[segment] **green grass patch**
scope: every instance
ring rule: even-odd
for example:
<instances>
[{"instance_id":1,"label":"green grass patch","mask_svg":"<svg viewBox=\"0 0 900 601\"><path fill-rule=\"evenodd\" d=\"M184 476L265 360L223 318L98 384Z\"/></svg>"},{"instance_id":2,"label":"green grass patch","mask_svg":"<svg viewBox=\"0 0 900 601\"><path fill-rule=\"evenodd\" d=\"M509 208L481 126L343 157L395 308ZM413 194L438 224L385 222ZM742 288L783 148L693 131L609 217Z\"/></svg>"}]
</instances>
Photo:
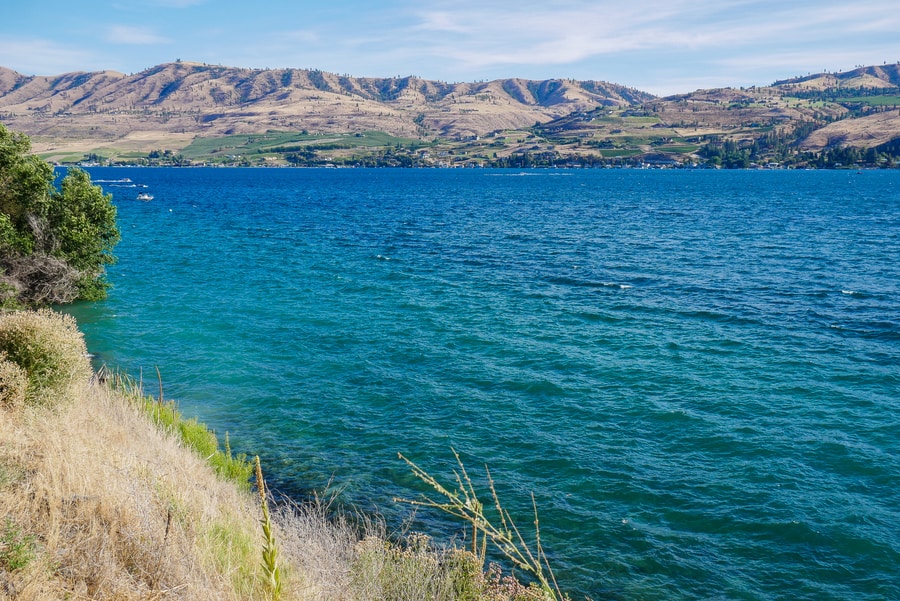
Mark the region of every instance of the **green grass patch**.
<instances>
[{"instance_id":1,"label":"green grass patch","mask_svg":"<svg viewBox=\"0 0 900 601\"><path fill-rule=\"evenodd\" d=\"M163 431L179 436L181 441L209 463L220 477L234 482L247 491L250 487L250 477L253 472L253 466L247 459L245 454L234 455L231 451L229 437L226 431L224 449L220 448L216 433L195 418L188 419L178 410L175 401L164 401L162 397L162 388L160 384L160 397L156 399L143 393L142 384L129 376L116 373L111 376L111 386L130 399Z\"/></svg>"},{"instance_id":2,"label":"green grass patch","mask_svg":"<svg viewBox=\"0 0 900 601\"><path fill-rule=\"evenodd\" d=\"M346 137L358 141L358 145L373 146L394 146L398 144L405 146L417 146L422 145L422 142L413 138L402 138L393 136L384 132L376 131L366 131L358 134L346 135Z\"/></svg>"},{"instance_id":3,"label":"green grass patch","mask_svg":"<svg viewBox=\"0 0 900 601\"><path fill-rule=\"evenodd\" d=\"M699 145L686 144L682 145L674 145L662 146L658 147L658 149L665 152L669 152L679 154L683 154L696 152L700 147Z\"/></svg>"},{"instance_id":4,"label":"green grass patch","mask_svg":"<svg viewBox=\"0 0 900 601\"><path fill-rule=\"evenodd\" d=\"M600 150L600 153L603 158L624 158L637 156L643 153L640 149L624 148L618 149L604 149Z\"/></svg>"},{"instance_id":5,"label":"green grass patch","mask_svg":"<svg viewBox=\"0 0 900 601\"><path fill-rule=\"evenodd\" d=\"M379 131L319 135L299 132L268 132L264 134L248 134L206 138L195 138L190 145L180 152L185 158L193 160L210 160L233 155L244 156L266 154L280 154L298 151L308 147L357 148L362 147L417 146L423 145L420 141L412 138L401 138Z\"/></svg>"},{"instance_id":6,"label":"green grass patch","mask_svg":"<svg viewBox=\"0 0 900 601\"><path fill-rule=\"evenodd\" d=\"M621 144L629 146L636 146L647 145L652 143L654 139L659 139L654 137L636 136L625 135L616 137L616 140Z\"/></svg>"},{"instance_id":7,"label":"green grass patch","mask_svg":"<svg viewBox=\"0 0 900 601\"><path fill-rule=\"evenodd\" d=\"M781 98L786 106L796 106L794 107L805 106L811 108L825 108L834 104L821 100L805 99L789 96L785 96Z\"/></svg>"},{"instance_id":8,"label":"green grass patch","mask_svg":"<svg viewBox=\"0 0 900 601\"><path fill-rule=\"evenodd\" d=\"M280 134L236 135L208 138L197 137L180 152L184 157L193 160L215 156L253 152L267 144L274 145L300 142L316 138L316 136L294 133L289 135Z\"/></svg>"},{"instance_id":9,"label":"green grass patch","mask_svg":"<svg viewBox=\"0 0 900 601\"><path fill-rule=\"evenodd\" d=\"M257 552L252 539L229 523L215 523L206 531L202 534L208 547L212 550L212 560L221 574L230 574L233 587L246 598L251 598L256 591L258 575L256 556Z\"/></svg>"},{"instance_id":10,"label":"green grass patch","mask_svg":"<svg viewBox=\"0 0 900 601\"><path fill-rule=\"evenodd\" d=\"M247 460L244 454L234 456L231 451L227 432L224 450L220 449L218 439L214 431L210 430L206 425L195 418L185 419L177 409L173 400L163 403L146 396L143 408L155 423L168 431L177 433L185 444L206 460L222 478L236 482L245 489L249 489L249 479L252 472L252 466Z\"/></svg>"},{"instance_id":11,"label":"green grass patch","mask_svg":"<svg viewBox=\"0 0 900 601\"><path fill-rule=\"evenodd\" d=\"M26 533L12 520L8 517L0 534L0 567L3 571L14 572L25 567L36 558L37 539L33 536Z\"/></svg>"},{"instance_id":12,"label":"green grass patch","mask_svg":"<svg viewBox=\"0 0 900 601\"><path fill-rule=\"evenodd\" d=\"M655 124L660 122L660 118L651 116L630 116L623 119L625 123L636 124Z\"/></svg>"},{"instance_id":13,"label":"green grass patch","mask_svg":"<svg viewBox=\"0 0 900 601\"><path fill-rule=\"evenodd\" d=\"M124 154L123 150L113 147L99 147L91 150L90 152L99 156L108 158L113 157L118 157Z\"/></svg>"},{"instance_id":14,"label":"green grass patch","mask_svg":"<svg viewBox=\"0 0 900 601\"><path fill-rule=\"evenodd\" d=\"M62 152L64 153L50 151L52 152L38 153L39 156L46 161L55 161L59 163L76 163L81 161L84 159L85 153L81 152Z\"/></svg>"},{"instance_id":15,"label":"green grass patch","mask_svg":"<svg viewBox=\"0 0 900 601\"><path fill-rule=\"evenodd\" d=\"M126 152L122 152L116 155L118 159L123 160L146 159L148 154L144 152L140 151L128 151Z\"/></svg>"}]
</instances>

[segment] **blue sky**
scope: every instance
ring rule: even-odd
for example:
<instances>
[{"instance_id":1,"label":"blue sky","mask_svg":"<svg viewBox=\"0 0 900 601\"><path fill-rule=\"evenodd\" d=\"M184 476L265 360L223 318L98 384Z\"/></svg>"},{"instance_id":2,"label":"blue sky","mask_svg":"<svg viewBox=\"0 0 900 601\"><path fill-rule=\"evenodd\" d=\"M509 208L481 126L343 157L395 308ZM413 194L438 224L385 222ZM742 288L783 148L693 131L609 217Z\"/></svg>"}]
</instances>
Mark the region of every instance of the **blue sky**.
<instances>
[{"instance_id":1,"label":"blue sky","mask_svg":"<svg viewBox=\"0 0 900 601\"><path fill-rule=\"evenodd\" d=\"M0 24L0 65L28 75L52 75L73 71L114 70L130 73L177 59L252 68L296 67L375 77L414 75L447 82L488 80L507 77L596 79L615 82L663 95L710 87L763 85L788 77L900 61L900 14L895 0L832 1L706 0L542 0L454 0L320 1L293 0L104 0L75 3L60 0L24 1L7 1Z\"/></svg>"}]
</instances>

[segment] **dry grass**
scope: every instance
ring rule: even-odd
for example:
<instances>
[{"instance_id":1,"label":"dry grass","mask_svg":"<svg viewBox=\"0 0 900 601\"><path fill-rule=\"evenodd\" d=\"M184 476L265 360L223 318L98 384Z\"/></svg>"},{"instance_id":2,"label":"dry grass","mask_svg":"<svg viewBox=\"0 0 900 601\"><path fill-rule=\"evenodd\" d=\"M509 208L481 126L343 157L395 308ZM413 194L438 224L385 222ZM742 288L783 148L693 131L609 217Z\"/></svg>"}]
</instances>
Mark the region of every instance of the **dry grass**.
<instances>
[{"instance_id":1,"label":"dry grass","mask_svg":"<svg viewBox=\"0 0 900 601\"><path fill-rule=\"evenodd\" d=\"M510 586L512 578L500 578L499 569L494 566L491 573L483 573L480 560L473 554L458 548L435 545L428 536L413 533L398 540L389 535L383 522L370 516L344 514L334 511L330 504L318 500L302 505L282 504L277 511L276 521L281 524L280 545L284 557L290 566L304 574L305 581L302 589L310 598L318 600L385 601L429 600L434 601L535 601L531 591L522 585Z\"/></svg>"},{"instance_id":2,"label":"dry grass","mask_svg":"<svg viewBox=\"0 0 900 601\"><path fill-rule=\"evenodd\" d=\"M0 333L8 333L0 366L0 462L0 601L59 599L124 600L150 599L245 600L264 599L374 601L378 600L509 601L536 598L533 591L494 570L482 572L483 558L464 550L438 547L422 534L393 539L379 519L335 512L328 502L275 505L270 513L261 469L257 463L258 497L230 478L233 470L217 471L213 458L217 445L196 420L182 421L161 399L148 405L147 397L88 381L90 370L83 355L83 339L69 318L46 312L0 314ZM226 448L227 459L244 465L243 458L234 459ZM41 340L19 336L25 329Z\"/></svg>"},{"instance_id":3,"label":"dry grass","mask_svg":"<svg viewBox=\"0 0 900 601\"><path fill-rule=\"evenodd\" d=\"M258 536L252 497L217 478L201 459L155 429L125 401L97 385L75 403L53 414L37 407L20 412L0 411L0 512L15 528L31 538L34 558L18 570L0 564L0 599L245 599L264 598L262 584L256 577L255 542Z\"/></svg>"},{"instance_id":4,"label":"dry grass","mask_svg":"<svg viewBox=\"0 0 900 601\"><path fill-rule=\"evenodd\" d=\"M44 407L0 408L0 576L0 600L86 599L101 600L162 599L235 600L272 599L272 591L263 568L259 500L251 493L216 475L212 467L177 439L177 435L159 430L132 400L101 385L94 385L78 400L53 412ZM480 559L468 551L434 546L428 538L416 534L392 543L382 522L365 516L340 514L324 501L300 505L283 503L272 509L272 522L282 573L281 599L362 601L423 599L438 601L535 599L534 593L509 579L482 573Z\"/></svg>"}]
</instances>

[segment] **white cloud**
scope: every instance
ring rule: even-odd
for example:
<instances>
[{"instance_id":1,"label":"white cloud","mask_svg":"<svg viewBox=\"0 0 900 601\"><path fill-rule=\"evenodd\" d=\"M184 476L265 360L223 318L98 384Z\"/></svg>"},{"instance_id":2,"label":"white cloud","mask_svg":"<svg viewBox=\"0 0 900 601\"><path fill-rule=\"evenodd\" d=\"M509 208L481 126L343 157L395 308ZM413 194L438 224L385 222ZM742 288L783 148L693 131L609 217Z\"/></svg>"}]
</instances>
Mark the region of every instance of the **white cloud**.
<instances>
[{"instance_id":1,"label":"white cloud","mask_svg":"<svg viewBox=\"0 0 900 601\"><path fill-rule=\"evenodd\" d=\"M192 6L204 4L207 0L154 0L151 4L160 6L178 8L186 8Z\"/></svg>"},{"instance_id":2,"label":"white cloud","mask_svg":"<svg viewBox=\"0 0 900 601\"><path fill-rule=\"evenodd\" d=\"M287 31L273 36L276 41L281 41L292 44L299 43L313 44L320 42L320 36L315 31L309 30L296 30L292 31Z\"/></svg>"},{"instance_id":3,"label":"white cloud","mask_svg":"<svg viewBox=\"0 0 900 601\"><path fill-rule=\"evenodd\" d=\"M238 66L281 66L310 67L367 76L382 76L413 73L430 78L458 81L509 76L594 78L615 81L653 91L683 91L687 85L764 84L801 73L900 59L900 16L893 0L790 0L643 0L490 0L392 0L385 5L355 4L355 8L339 12L342 3L313 10L274 0L266 14L244 5L211 0L133 0L111 16L108 8L53 37L60 43L46 42L42 50L6 50L15 60L0 58L0 62L16 66L64 65L66 69L105 68L131 69L147 67L147 61L171 60L172 56ZM92 53L66 48L65 43L87 49L90 42L113 42L115 50L97 46ZM104 16L121 24L103 27ZM153 46L167 57L151 56ZM34 37L52 37L44 31ZM27 53L39 54L33 61Z\"/></svg>"},{"instance_id":4,"label":"white cloud","mask_svg":"<svg viewBox=\"0 0 900 601\"><path fill-rule=\"evenodd\" d=\"M840 51L800 50L770 54L766 53L751 56L747 55L727 57L716 60L714 64L730 70L757 72L777 70L781 74L776 79L785 79L826 71L851 70L858 65L880 65L886 60L891 63L890 49L879 50Z\"/></svg>"},{"instance_id":5,"label":"white cloud","mask_svg":"<svg viewBox=\"0 0 900 601\"><path fill-rule=\"evenodd\" d=\"M121 25L112 25L107 28L105 38L109 42L121 44L145 45L152 44L164 44L171 41L146 28Z\"/></svg>"},{"instance_id":6,"label":"white cloud","mask_svg":"<svg viewBox=\"0 0 900 601\"><path fill-rule=\"evenodd\" d=\"M705 86L762 85L809 70L848 68L857 63L880 63L900 56L900 39L890 33L900 30L900 15L894 17L893 0L864 0L851 4L829 0L646 0L640 3L617 0L453 0L399 0L390 10L361 5L340 20L303 20L290 11L285 14L285 30L270 29L263 35L235 38L224 48L207 35L202 60L249 66L301 66L374 77L413 73L430 78L458 81L508 76L596 78L632 85L658 93L675 93ZM304 23L292 31L290 23Z\"/></svg>"},{"instance_id":7,"label":"white cloud","mask_svg":"<svg viewBox=\"0 0 900 601\"><path fill-rule=\"evenodd\" d=\"M412 31L427 52L454 60L473 68L507 64L564 64L593 57L617 55L636 50L654 50L664 53L707 50L730 54L740 51L757 52L759 48L747 48L752 45L791 46L805 42L822 44L830 38L835 43L855 32L874 31L888 32L900 29L900 18L893 16L892 4L876 1L864 7L857 3L829 6L825 3L792 3L755 0L710 3L670 0L665 2L616 3L573 1L499 8L495 5L473 4L462 1L453 11L424 8L418 13L419 23ZM885 9L885 18L871 19L873 7Z\"/></svg>"},{"instance_id":8,"label":"white cloud","mask_svg":"<svg viewBox=\"0 0 900 601\"><path fill-rule=\"evenodd\" d=\"M68 72L90 70L100 70L109 67L103 63L106 58L86 50L41 39L28 39L0 37L0 65L17 71L25 75L54 75Z\"/></svg>"},{"instance_id":9,"label":"white cloud","mask_svg":"<svg viewBox=\"0 0 900 601\"><path fill-rule=\"evenodd\" d=\"M464 33L470 31L462 22L464 20L455 19L453 15L443 10L438 12L428 12L420 14L421 23L415 28L430 31L460 33Z\"/></svg>"}]
</instances>

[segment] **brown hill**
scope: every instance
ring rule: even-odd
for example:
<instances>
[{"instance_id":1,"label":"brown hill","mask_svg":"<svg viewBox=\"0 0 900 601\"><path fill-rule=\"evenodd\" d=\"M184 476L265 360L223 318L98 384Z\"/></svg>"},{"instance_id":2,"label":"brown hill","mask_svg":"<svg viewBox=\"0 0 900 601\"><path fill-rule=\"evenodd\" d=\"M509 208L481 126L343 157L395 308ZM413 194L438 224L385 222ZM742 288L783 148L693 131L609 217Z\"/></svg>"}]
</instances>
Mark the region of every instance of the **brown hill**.
<instances>
[{"instance_id":1,"label":"brown hill","mask_svg":"<svg viewBox=\"0 0 900 601\"><path fill-rule=\"evenodd\" d=\"M154 149L186 150L195 139L272 132L303 132L332 135L378 131L398 137L441 141L433 156L457 155L479 160L512 158L523 153L603 158L667 155L680 162L702 160L704 145L733 140L741 149L762 148L753 160L783 162L806 151L819 152L845 146L871 148L900 139L900 64L862 67L847 72L818 74L779 81L769 86L702 90L660 99L624 86L594 81L510 79L453 84L416 78L360 78L314 70L289 69L257 70L178 62L160 65L130 76L116 72L72 73L49 77L27 77L0 67L0 123L31 135L35 150L55 160L79 160L89 151L109 157L144 157ZM309 151L325 161L359 155L360 151ZM232 137L227 155L242 155L247 151ZM201 162L211 156L191 150L188 154ZM342 141L315 137L320 145ZM283 156L257 159L283 161Z\"/></svg>"},{"instance_id":2,"label":"brown hill","mask_svg":"<svg viewBox=\"0 0 900 601\"><path fill-rule=\"evenodd\" d=\"M803 140L803 148L810 150L819 151L829 148L849 146L860 148L874 148L900 138L900 110L894 109L860 117L843 120L829 124L813 132Z\"/></svg>"},{"instance_id":3,"label":"brown hill","mask_svg":"<svg viewBox=\"0 0 900 601\"><path fill-rule=\"evenodd\" d=\"M606 159L644 160L661 164L707 162L729 166L749 166L753 165L826 166L842 157L818 160L822 154L832 154L840 148L873 149L886 154L876 155L873 164L892 165L898 160L893 156L900 136L900 64L858 68L846 73L824 73L779 82L764 87L708 89L651 100L622 109L602 107L589 111L572 113L532 129L558 151L579 157L599 156Z\"/></svg>"},{"instance_id":4,"label":"brown hill","mask_svg":"<svg viewBox=\"0 0 900 601\"><path fill-rule=\"evenodd\" d=\"M706 90L658 99L647 104L662 122L684 130L711 133L729 133L750 138L756 135L755 129L792 130L805 123L816 123L816 130L801 142L804 149L819 150L832 145L872 146L883 143L900 135L900 115L895 111L883 112L885 105L872 102L872 98L900 87L900 63L888 65L861 67L851 71L838 73L823 73L775 82L771 86Z\"/></svg>"},{"instance_id":5,"label":"brown hill","mask_svg":"<svg viewBox=\"0 0 900 601\"><path fill-rule=\"evenodd\" d=\"M808 89L825 90L839 88L883 88L900 86L900 63L861 67L847 72L813 74L808 76L776 81L772 86L783 90Z\"/></svg>"},{"instance_id":6,"label":"brown hill","mask_svg":"<svg viewBox=\"0 0 900 601\"><path fill-rule=\"evenodd\" d=\"M841 105L850 113L849 117L825 125L809 134L802 142L803 149L817 151L837 147L850 146L861 148L872 148L900 138L900 88L900 63L862 67L846 72L820 74L777 82L773 86L785 94L802 94L814 91L820 92L823 101Z\"/></svg>"},{"instance_id":7,"label":"brown hill","mask_svg":"<svg viewBox=\"0 0 900 601\"><path fill-rule=\"evenodd\" d=\"M416 78L359 78L312 70L291 69L257 70L181 62L160 65L130 76L112 71L28 77L0 67L0 122L32 136L39 151L43 145L76 142L91 148L105 143L153 149L160 139L188 141L196 135L209 136L288 130L328 133L379 130L398 136L461 138L548 121L569 113L604 106L623 106L652 99L649 94L619 85L593 81L554 80L542 81L511 79L477 83L443 83Z\"/></svg>"}]
</instances>

